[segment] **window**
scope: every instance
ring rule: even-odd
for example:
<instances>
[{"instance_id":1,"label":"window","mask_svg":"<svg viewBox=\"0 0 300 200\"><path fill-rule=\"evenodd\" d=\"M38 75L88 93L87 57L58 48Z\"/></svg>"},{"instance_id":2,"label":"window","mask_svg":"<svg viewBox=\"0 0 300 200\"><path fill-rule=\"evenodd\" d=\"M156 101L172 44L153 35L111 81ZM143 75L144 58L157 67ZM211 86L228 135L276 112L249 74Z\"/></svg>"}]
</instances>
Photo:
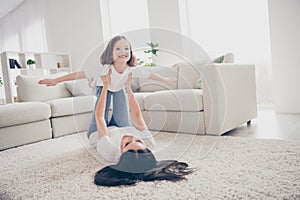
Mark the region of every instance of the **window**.
<instances>
[{"instance_id":1,"label":"window","mask_svg":"<svg viewBox=\"0 0 300 200\"><path fill-rule=\"evenodd\" d=\"M185 27L184 31L204 49L213 58L219 55L229 52L233 52L235 57L235 63L254 63L256 67L258 104L273 104L272 89L271 54L270 46L269 27L267 0L246 0L242 1L238 0L209 0L186 0L185 2L187 8L185 14L187 16L181 16L181 27ZM185 9L182 9L184 14Z\"/></svg>"},{"instance_id":2,"label":"window","mask_svg":"<svg viewBox=\"0 0 300 200\"><path fill-rule=\"evenodd\" d=\"M120 0L100 0L101 14L103 29L104 40L108 40L114 35L137 29L144 28L149 28L148 11L147 0L126 0L128 1Z\"/></svg>"}]
</instances>

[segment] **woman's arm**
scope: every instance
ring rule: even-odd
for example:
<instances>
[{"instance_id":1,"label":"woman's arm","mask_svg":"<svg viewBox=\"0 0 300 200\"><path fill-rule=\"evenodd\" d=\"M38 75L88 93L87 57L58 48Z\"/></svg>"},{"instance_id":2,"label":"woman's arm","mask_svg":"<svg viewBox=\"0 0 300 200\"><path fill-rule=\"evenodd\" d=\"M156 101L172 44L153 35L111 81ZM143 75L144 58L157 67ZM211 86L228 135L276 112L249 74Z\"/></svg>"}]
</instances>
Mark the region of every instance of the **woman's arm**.
<instances>
[{"instance_id":1,"label":"woman's arm","mask_svg":"<svg viewBox=\"0 0 300 200\"><path fill-rule=\"evenodd\" d=\"M150 72L149 75L148 79L155 80L163 82L168 85L171 86L173 86L176 82L177 79L174 77L164 77L156 73Z\"/></svg>"},{"instance_id":2,"label":"woman's arm","mask_svg":"<svg viewBox=\"0 0 300 200\"><path fill-rule=\"evenodd\" d=\"M101 77L103 83L103 87L97 104L95 110L96 123L97 127L98 136L99 140L101 137L109 135L106 124L105 117L104 119L105 113L106 102L107 96L108 86L110 82L110 78L111 70L109 70L108 74Z\"/></svg>"},{"instance_id":3,"label":"woman's arm","mask_svg":"<svg viewBox=\"0 0 300 200\"><path fill-rule=\"evenodd\" d=\"M127 82L125 83L125 87L128 97L130 113L133 120L137 129L138 129L141 131L146 130L147 128L147 126L144 120L141 112L140 107L135 98L132 90L131 87L132 74L129 74Z\"/></svg>"},{"instance_id":4,"label":"woman's arm","mask_svg":"<svg viewBox=\"0 0 300 200\"><path fill-rule=\"evenodd\" d=\"M37 83L42 84L43 84L47 86L54 86L61 82L73 80L79 79L83 79L87 77L86 76L84 72L82 71L78 72L74 72L66 75L51 79L45 79L41 80Z\"/></svg>"}]
</instances>

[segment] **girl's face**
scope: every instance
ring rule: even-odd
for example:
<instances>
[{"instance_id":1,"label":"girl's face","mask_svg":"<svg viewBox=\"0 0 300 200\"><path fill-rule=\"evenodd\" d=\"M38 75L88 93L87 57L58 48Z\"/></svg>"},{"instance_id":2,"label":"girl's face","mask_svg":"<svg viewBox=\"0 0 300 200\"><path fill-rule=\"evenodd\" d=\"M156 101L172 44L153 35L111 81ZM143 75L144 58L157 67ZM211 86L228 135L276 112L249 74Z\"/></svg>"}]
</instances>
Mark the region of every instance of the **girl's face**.
<instances>
[{"instance_id":1,"label":"girl's face","mask_svg":"<svg viewBox=\"0 0 300 200\"><path fill-rule=\"evenodd\" d=\"M114 62L123 62L127 63L130 59L131 58L130 49L130 45L127 40L123 39L120 39L120 40L116 42L113 48L113 58Z\"/></svg>"}]
</instances>

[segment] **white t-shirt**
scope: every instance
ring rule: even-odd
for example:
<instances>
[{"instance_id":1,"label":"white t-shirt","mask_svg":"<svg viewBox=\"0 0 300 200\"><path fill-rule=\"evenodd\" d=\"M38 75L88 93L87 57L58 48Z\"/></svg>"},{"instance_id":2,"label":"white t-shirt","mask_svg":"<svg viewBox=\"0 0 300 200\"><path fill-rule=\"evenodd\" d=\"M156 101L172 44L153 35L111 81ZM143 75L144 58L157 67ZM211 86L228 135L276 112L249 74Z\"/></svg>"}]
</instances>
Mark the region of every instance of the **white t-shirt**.
<instances>
[{"instance_id":1,"label":"white t-shirt","mask_svg":"<svg viewBox=\"0 0 300 200\"><path fill-rule=\"evenodd\" d=\"M147 148L151 150L153 150L155 146L155 142L153 137L149 130L140 131L134 127L131 126L127 127L119 127L111 126L113 127L108 127L109 136L104 136L99 139L98 137L98 133L96 132L92 133L89 138L89 142L91 147L96 147L99 153L106 162L112 163L116 163L118 162L121 155L121 141L124 136L133 136L135 137L143 140Z\"/></svg>"},{"instance_id":2,"label":"white t-shirt","mask_svg":"<svg viewBox=\"0 0 300 200\"><path fill-rule=\"evenodd\" d=\"M128 78L129 73L132 73L132 77L135 78L142 78L146 79L149 77L150 73L144 68L140 66L132 67L127 66L123 73L118 73L115 69L113 65L102 65L96 68L91 69L93 68L89 67L84 70L86 76L92 83L93 88L95 88L95 86L103 86L102 80L101 80L100 76L102 75L106 75L111 67L112 73L110 77L111 79L110 86L109 84L108 90L112 92L116 92L119 91L124 88L124 85Z\"/></svg>"}]
</instances>

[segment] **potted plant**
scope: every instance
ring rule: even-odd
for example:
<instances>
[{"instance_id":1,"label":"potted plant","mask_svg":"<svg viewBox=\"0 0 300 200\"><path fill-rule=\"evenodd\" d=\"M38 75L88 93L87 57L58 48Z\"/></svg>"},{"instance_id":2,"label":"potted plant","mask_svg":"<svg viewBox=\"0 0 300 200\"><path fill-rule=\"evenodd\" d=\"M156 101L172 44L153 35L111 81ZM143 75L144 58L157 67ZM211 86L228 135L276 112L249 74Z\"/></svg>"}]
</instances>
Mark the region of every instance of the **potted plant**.
<instances>
[{"instance_id":1,"label":"potted plant","mask_svg":"<svg viewBox=\"0 0 300 200\"><path fill-rule=\"evenodd\" d=\"M0 78L0 87L4 86L3 85L3 81L1 76Z\"/></svg>"},{"instance_id":2,"label":"potted plant","mask_svg":"<svg viewBox=\"0 0 300 200\"><path fill-rule=\"evenodd\" d=\"M156 57L158 56L157 53L159 50L156 48L160 45L152 42L146 44L151 48L149 49L144 51L144 52L146 55L148 59L148 62L146 62L140 59L138 59L138 63L139 65L150 66L154 66L156 65L155 60Z\"/></svg>"},{"instance_id":3,"label":"potted plant","mask_svg":"<svg viewBox=\"0 0 300 200\"><path fill-rule=\"evenodd\" d=\"M29 69L34 69L35 67L35 61L31 59L28 59L26 63L27 64Z\"/></svg>"}]
</instances>

